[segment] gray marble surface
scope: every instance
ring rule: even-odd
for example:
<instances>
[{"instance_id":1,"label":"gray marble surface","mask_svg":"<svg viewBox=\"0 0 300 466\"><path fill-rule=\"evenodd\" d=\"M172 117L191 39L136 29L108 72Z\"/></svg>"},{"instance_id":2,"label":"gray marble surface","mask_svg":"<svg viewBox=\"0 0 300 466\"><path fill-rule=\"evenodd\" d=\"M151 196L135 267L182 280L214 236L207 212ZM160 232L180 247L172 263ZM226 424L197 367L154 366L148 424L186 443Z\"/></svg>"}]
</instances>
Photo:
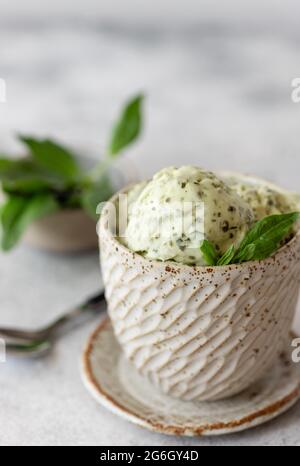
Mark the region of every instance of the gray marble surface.
<instances>
[{"instance_id":1,"label":"gray marble surface","mask_svg":"<svg viewBox=\"0 0 300 466\"><path fill-rule=\"evenodd\" d=\"M15 132L52 135L99 155L103 152L109 127L123 99L141 89L147 93L145 133L141 141L126 155L137 167L141 176L148 176L162 166L189 162L211 168L235 169L264 176L294 190L299 190L300 150L300 106L291 102L291 80L299 75L300 28L291 10L291 22L280 27L280 16L262 20L258 10L249 21L240 21L237 14L232 20L191 15L188 21L163 20L141 23L94 15L66 14L16 16L13 12L0 13L0 76L7 82L7 104L0 104L1 151L22 151L13 138ZM119 419L95 404L81 384L79 373L80 354L88 335L96 324L96 319L58 342L52 354L44 360L31 362L10 361L0 365L0 444L77 445L300 445L299 427L300 405L268 425L237 435L194 440L163 436L144 431ZM29 326L44 323L65 309L77 303L101 286L97 254L74 256L59 256L38 252L21 246L9 255L0 254L0 324Z\"/></svg>"}]
</instances>

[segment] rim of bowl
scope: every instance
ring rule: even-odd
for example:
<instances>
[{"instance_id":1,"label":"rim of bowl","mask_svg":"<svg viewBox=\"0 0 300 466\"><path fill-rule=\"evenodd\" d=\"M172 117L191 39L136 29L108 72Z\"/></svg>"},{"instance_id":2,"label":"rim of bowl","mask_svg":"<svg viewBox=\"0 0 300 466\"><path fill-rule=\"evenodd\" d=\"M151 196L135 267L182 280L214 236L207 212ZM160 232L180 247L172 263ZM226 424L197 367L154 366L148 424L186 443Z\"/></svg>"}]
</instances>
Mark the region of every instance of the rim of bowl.
<instances>
[{"instance_id":1,"label":"rim of bowl","mask_svg":"<svg viewBox=\"0 0 300 466\"><path fill-rule=\"evenodd\" d=\"M145 258L143 255L129 249L114 236L111 233L110 229L104 226L105 216L105 206L104 204L103 213L100 217L99 223L101 228L97 229L99 238L102 229L105 229L111 240L115 245L117 247L122 250L127 254L129 253L134 259L136 258L147 265L152 264L160 267L165 266L163 267L169 266L173 269L177 269L191 271L195 271L205 273L210 273L218 271L229 271L233 269L237 270L239 269L252 268L258 265L264 267L272 266L278 257L283 256L288 253L293 245L300 237L300 229L298 230L290 241L276 251L276 253L266 259L249 261L245 262L220 266L192 265L176 262L171 260L163 261ZM238 175L248 179L262 183L273 184L266 181L266 182L261 178L257 178L253 176L241 174L237 172L222 171L217 173L226 175L236 176ZM107 202L112 202L114 203L119 194L128 192L137 183L133 183L126 186L113 195ZM277 187L274 183L273 187Z\"/></svg>"}]
</instances>

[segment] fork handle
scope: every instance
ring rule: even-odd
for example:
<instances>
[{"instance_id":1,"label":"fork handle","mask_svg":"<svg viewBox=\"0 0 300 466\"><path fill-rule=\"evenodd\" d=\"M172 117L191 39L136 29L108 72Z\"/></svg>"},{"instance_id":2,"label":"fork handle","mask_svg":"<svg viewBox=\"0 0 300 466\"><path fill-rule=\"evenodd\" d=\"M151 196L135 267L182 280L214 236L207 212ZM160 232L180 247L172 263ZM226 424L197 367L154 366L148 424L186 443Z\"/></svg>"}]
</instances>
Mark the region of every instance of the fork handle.
<instances>
[{"instance_id":1,"label":"fork handle","mask_svg":"<svg viewBox=\"0 0 300 466\"><path fill-rule=\"evenodd\" d=\"M63 315L53 322L53 323L43 330L40 331L43 332L43 337L51 337L54 333L63 328L67 324L71 323L74 326L78 326L80 317L85 321L86 311L91 312L99 312L99 305L105 302L104 292L103 292L93 297L88 299L86 302Z\"/></svg>"},{"instance_id":2,"label":"fork handle","mask_svg":"<svg viewBox=\"0 0 300 466\"><path fill-rule=\"evenodd\" d=\"M9 328L0 328L0 337L5 337L12 338L16 340L28 341L37 340L43 340L47 338L52 336L59 328L64 326L67 323L75 321L75 318L85 314L86 311L92 311L99 310L99 305L105 301L104 292L103 292L90 298L87 301L63 315L56 320L48 326L42 329L34 331L35 330L25 330Z\"/></svg>"}]
</instances>

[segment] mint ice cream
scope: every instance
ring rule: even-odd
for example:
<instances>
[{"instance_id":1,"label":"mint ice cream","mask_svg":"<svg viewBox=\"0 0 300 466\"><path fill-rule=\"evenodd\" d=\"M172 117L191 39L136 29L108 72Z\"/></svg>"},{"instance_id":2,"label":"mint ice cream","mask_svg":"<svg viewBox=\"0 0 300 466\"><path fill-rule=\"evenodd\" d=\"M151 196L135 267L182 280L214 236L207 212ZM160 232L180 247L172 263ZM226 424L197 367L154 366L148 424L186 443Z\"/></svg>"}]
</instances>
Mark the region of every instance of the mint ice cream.
<instances>
[{"instance_id":1,"label":"mint ice cream","mask_svg":"<svg viewBox=\"0 0 300 466\"><path fill-rule=\"evenodd\" d=\"M243 180L237 177L228 179L231 189L235 191L252 209L256 220L260 220L269 215L282 214L288 213L299 210L300 199L296 194L290 193L268 183L254 184L249 181Z\"/></svg>"},{"instance_id":2,"label":"mint ice cream","mask_svg":"<svg viewBox=\"0 0 300 466\"><path fill-rule=\"evenodd\" d=\"M128 200L129 204L128 223L122 242L130 249L143 255L147 258L165 261L172 260L189 265L205 265L200 248L200 244L203 239L208 239L215 247L218 252L223 253L232 243L237 247L254 221L254 214L252 209L243 198L223 181L212 173L193 166L184 166L180 168L173 167L165 168L156 174L151 181L136 186L130 191Z\"/></svg>"}]
</instances>

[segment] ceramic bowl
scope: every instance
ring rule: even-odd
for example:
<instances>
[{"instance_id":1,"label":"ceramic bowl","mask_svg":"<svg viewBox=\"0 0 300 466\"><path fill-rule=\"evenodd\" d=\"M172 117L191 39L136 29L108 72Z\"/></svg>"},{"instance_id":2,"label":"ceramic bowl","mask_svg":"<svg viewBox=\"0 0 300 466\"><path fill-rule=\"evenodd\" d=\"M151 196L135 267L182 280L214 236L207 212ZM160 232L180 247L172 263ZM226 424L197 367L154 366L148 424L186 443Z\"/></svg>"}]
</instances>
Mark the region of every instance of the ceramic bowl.
<instances>
[{"instance_id":1,"label":"ceramic bowl","mask_svg":"<svg viewBox=\"0 0 300 466\"><path fill-rule=\"evenodd\" d=\"M104 208L98 230L100 239L101 261L109 314L116 337L125 355L139 371L144 376L168 395L182 400L216 400L230 397L244 390L261 377L272 364L286 343L295 313L299 289L300 247L300 237L299 233L273 256L265 260L220 267L187 266L173 262L161 262L146 259L123 246L110 229L109 223L111 212ZM117 195L111 201L117 202Z\"/></svg>"},{"instance_id":2,"label":"ceramic bowl","mask_svg":"<svg viewBox=\"0 0 300 466\"><path fill-rule=\"evenodd\" d=\"M46 216L33 222L28 228L23 237L24 244L48 251L61 253L62 252L66 253L81 252L95 249L97 246L96 221L91 218L82 209L65 209Z\"/></svg>"}]
</instances>

